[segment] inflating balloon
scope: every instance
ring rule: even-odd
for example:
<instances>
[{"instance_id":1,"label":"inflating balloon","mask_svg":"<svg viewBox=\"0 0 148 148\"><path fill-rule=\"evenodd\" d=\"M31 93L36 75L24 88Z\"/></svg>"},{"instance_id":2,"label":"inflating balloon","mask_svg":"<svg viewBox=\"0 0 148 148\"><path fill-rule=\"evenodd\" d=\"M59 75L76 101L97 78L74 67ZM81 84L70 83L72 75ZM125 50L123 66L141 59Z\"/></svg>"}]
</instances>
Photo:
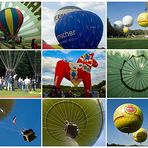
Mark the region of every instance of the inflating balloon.
<instances>
[{"instance_id":1,"label":"inflating balloon","mask_svg":"<svg viewBox=\"0 0 148 148\"><path fill-rule=\"evenodd\" d=\"M58 20L64 16L66 14L70 13L71 12L83 10L81 8L74 6L66 6L62 8L57 11L54 17L54 20L55 24L56 24Z\"/></svg>"},{"instance_id":2,"label":"inflating balloon","mask_svg":"<svg viewBox=\"0 0 148 148\"><path fill-rule=\"evenodd\" d=\"M124 16L122 20L123 25L127 27L131 27L133 24L134 19L133 18L132 16Z\"/></svg>"},{"instance_id":3,"label":"inflating balloon","mask_svg":"<svg viewBox=\"0 0 148 148\"><path fill-rule=\"evenodd\" d=\"M132 133L137 131L141 126L143 122L143 114L140 108L137 106L133 104L124 104L120 106L115 110L113 117L114 124L116 128L122 132L127 133Z\"/></svg>"},{"instance_id":4,"label":"inflating balloon","mask_svg":"<svg viewBox=\"0 0 148 148\"><path fill-rule=\"evenodd\" d=\"M86 97L90 97L91 95L91 68L93 67L97 67L98 65L97 61L92 57L94 57L94 53L90 54L85 54L78 59L77 63L68 62L63 60L58 61L56 65L54 81L54 84L57 90L60 88L60 85L63 78L65 78L72 82L74 86L78 86L81 81L83 82L85 90L85 93Z\"/></svg>"},{"instance_id":5,"label":"inflating balloon","mask_svg":"<svg viewBox=\"0 0 148 148\"><path fill-rule=\"evenodd\" d=\"M43 145L46 146L79 146L90 146L94 144L99 137L101 133L103 127L104 121L104 110L102 106L102 102L100 100L84 99L86 100L76 99L54 99L56 100L50 99L52 100L43 100Z\"/></svg>"},{"instance_id":6,"label":"inflating balloon","mask_svg":"<svg viewBox=\"0 0 148 148\"><path fill-rule=\"evenodd\" d=\"M0 120L4 119L3 118L7 117L9 113L10 113L12 109L14 104L15 104L15 101L11 99L11 100L6 99L4 100L5 99L0 99Z\"/></svg>"},{"instance_id":7,"label":"inflating balloon","mask_svg":"<svg viewBox=\"0 0 148 148\"><path fill-rule=\"evenodd\" d=\"M4 10L0 11L0 30L4 32L4 34L10 37L15 37L19 31L22 25L23 21L23 15L19 9L13 8L5 8L7 9L2 9Z\"/></svg>"},{"instance_id":8,"label":"inflating balloon","mask_svg":"<svg viewBox=\"0 0 148 148\"><path fill-rule=\"evenodd\" d=\"M16 51L12 51L8 50L10 51L0 51L0 58L2 62L5 67L6 71L5 77L13 76L15 73L15 71L18 65L21 60L22 57L24 53L24 51L18 51L20 50Z\"/></svg>"},{"instance_id":9,"label":"inflating balloon","mask_svg":"<svg viewBox=\"0 0 148 148\"><path fill-rule=\"evenodd\" d=\"M148 12L142 12L144 13L140 13L138 16L137 20L138 24L142 27L148 27Z\"/></svg>"},{"instance_id":10,"label":"inflating balloon","mask_svg":"<svg viewBox=\"0 0 148 148\"><path fill-rule=\"evenodd\" d=\"M123 30L124 33L128 33L129 29L128 27L124 27Z\"/></svg>"},{"instance_id":11,"label":"inflating balloon","mask_svg":"<svg viewBox=\"0 0 148 148\"><path fill-rule=\"evenodd\" d=\"M147 132L144 128L140 128L139 130L133 133L133 139L137 142L141 143L145 141L147 138Z\"/></svg>"},{"instance_id":12,"label":"inflating balloon","mask_svg":"<svg viewBox=\"0 0 148 148\"><path fill-rule=\"evenodd\" d=\"M99 16L89 11L75 11L77 12L72 12L67 14L60 19L56 24L55 29L55 34L57 39L62 47L66 49L96 49L101 40L103 32L103 25L102 21Z\"/></svg>"},{"instance_id":13,"label":"inflating balloon","mask_svg":"<svg viewBox=\"0 0 148 148\"><path fill-rule=\"evenodd\" d=\"M122 29L123 28L123 24L122 21L118 20L114 22L114 28L118 30Z\"/></svg>"}]
</instances>

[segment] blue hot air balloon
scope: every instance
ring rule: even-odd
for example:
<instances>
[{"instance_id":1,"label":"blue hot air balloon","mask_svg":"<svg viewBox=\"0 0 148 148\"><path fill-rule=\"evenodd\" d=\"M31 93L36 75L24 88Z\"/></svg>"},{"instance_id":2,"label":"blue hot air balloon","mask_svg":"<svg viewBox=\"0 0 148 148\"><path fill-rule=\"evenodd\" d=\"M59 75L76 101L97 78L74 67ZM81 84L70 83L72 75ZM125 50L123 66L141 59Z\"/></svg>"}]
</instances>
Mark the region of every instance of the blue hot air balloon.
<instances>
[{"instance_id":1,"label":"blue hot air balloon","mask_svg":"<svg viewBox=\"0 0 148 148\"><path fill-rule=\"evenodd\" d=\"M102 37L103 31L103 25L102 21L99 16L89 11L81 11L83 10L79 11L71 12L62 17L56 24L55 29L55 34L57 39L62 47L66 49L96 49Z\"/></svg>"},{"instance_id":2,"label":"blue hot air balloon","mask_svg":"<svg viewBox=\"0 0 148 148\"><path fill-rule=\"evenodd\" d=\"M4 34L10 37L12 37L16 36L19 31L24 19L23 15L19 9L13 8L5 8L7 9L2 9L4 10L0 11L0 30L4 32Z\"/></svg>"}]
</instances>

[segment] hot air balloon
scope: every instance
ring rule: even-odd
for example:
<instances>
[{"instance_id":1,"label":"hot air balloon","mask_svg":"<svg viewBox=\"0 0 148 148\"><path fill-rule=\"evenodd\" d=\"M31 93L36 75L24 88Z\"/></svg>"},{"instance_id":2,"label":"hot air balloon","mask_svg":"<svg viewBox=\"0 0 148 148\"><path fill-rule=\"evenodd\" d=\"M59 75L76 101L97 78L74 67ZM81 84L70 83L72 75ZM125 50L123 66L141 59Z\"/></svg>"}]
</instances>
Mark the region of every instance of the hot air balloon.
<instances>
[{"instance_id":1,"label":"hot air balloon","mask_svg":"<svg viewBox=\"0 0 148 148\"><path fill-rule=\"evenodd\" d=\"M0 120L1 120L8 116L8 115L11 111L15 103L15 101L11 99L12 100L7 99L3 100L5 99L0 99Z\"/></svg>"},{"instance_id":2,"label":"hot air balloon","mask_svg":"<svg viewBox=\"0 0 148 148\"><path fill-rule=\"evenodd\" d=\"M123 25L126 27L130 27L134 24L133 23L134 20L132 16L124 16L122 20Z\"/></svg>"},{"instance_id":3,"label":"hot air balloon","mask_svg":"<svg viewBox=\"0 0 148 148\"><path fill-rule=\"evenodd\" d=\"M24 53L24 51L0 51L0 58L2 62L6 69L6 74L4 75L8 78L9 76L13 76L15 74L15 70L19 63Z\"/></svg>"},{"instance_id":4,"label":"hot air balloon","mask_svg":"<svg viewBox=\"0 0 148 148\"><path fill-rule=\"evenodd\" d=\"M94 144L99 137L101 133L103 127L104 119L104 112L101 101L99 100L85 99L87 100L75 99L57 99L53 99L49 100L43 100L43 145L46 146L72 146L76 145L83 146L90 146Z\"/></svg>"},{"instance_id":5,"label":"hot air balloon","mask_svg":"<svg viewBox=\"0 0 148 148\"><path fill-rule=\"evenodd\" d=\"M138 16L137 20L138 24L142 27L148 27L148 12L142 12L144 13L140 13Z\"/></svg>"},{"instance_id":6,"label":"hot air balloon","mask_svg":"<svg viewBox=\"0 0 148 148\"><path fill-rule=\"evenodd\" d=\"M63 60L59 60L56 65L55 72L54 80L54 84L57 90L61 89L60 88L60 85L63 79L64 78L65 78L70 81L71 81L74 86L78 86L81 81L83 82L85 91L85 96L87 97L91 97L91 69L92 67L96 67L98 66L98 62L94 59L94 53L90 53L89 55L88 53L83 55L77 60L77 63L69 62Z\"/></svg>"},{"instance_id":7,"label":"hot air balloon","mask_svg":"<svg viewBox=\"0 0 148 148\"><path fill-rule=\"evenodd\" d=\"M118 20L114 22L114 28L118 30L122 29L123 28L123 24L122 21Z\"/></svg>"},{"instance_id":8,"label":"hot air balloon","mask_svg":"<svg viewBox=\"0 0 148 148\"><path fill-rule=\"evenodd\" d=\"M141 126L143 122L143 114L140 108L137 106L133 104L123 104L117 108L114 113L113 118L114 124L116 128L122 132L127 133L132 133L137 131Z\"/></svg>"},{"instance_id":9,"label":"hot air balloon","mask_svg":"<svg viewBox=\"0 0 148 148\"><path fill-rule=\"evenodd\" d=\"M56 24L58 20L64 16L66 14L67 14L71 12L83 10L81 8L74 6L66 6L64 7L63 7L57 11L54 17L54 20L55 24Z\"/></svg>"},{"instance_id":10,"label":"hot air balloon","mask_svg":"<svg viewBox=\"0 0 148 148\"><path fill-rule=\"evenodd\" d=\"M123 30L124 33L128 33L129 29L128 27L124 27Z\"/></svg>"},{"instance_id":11,"label":"hot air balloon","mask_svg":"<svg viewBox=\"0 0 148 148\"><path fill-rule=\"evenodd\" d=\"M56 24L55 29L55 34L57 39L62 47L66 49L96 49L101 40L103 32L103 25L102 21L99 16L89 11L75 11L77 12L72 12L67 14L60 19Z\"/></svg>"},{"instance_id":12,"label":"hot air balloon","mask_svg":"<svg viewBox=\"0 0 148 148\"><path fill-rule=\"evenodd\" d=\"M2 9L4 10L0 11L0 30L4 32L4 34L10 38L12 38L16 36L20 29L23 22L23 15L19 9L13 8L5 8L7 9Z\"/></svg>"},{"instance_id":13,"label":"hot air balloon","mask_svg":"<svg viewBox=\"0 0 148 148\"><path fill-rule=\"evenodd\" d=\"M137 142L141 143L145 141L147 138L147 132L144 128L140 128L140 129L132 134L133 135L133 139Z\"/></svg>"}]
</instances>

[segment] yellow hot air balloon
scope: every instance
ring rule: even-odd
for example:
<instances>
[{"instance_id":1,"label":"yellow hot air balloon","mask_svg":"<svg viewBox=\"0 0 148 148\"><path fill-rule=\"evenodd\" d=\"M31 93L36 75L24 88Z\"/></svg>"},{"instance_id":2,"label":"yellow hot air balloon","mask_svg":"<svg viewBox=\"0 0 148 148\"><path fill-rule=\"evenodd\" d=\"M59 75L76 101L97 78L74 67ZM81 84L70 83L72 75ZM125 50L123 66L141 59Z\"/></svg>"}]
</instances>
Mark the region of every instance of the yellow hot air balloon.
<instances>
[{"instance_id":1,"label":"yellow hot air balloon","mask_svg":"<svg viewBox=\"0 0 148 148\"><path fill-rule=\"evenodd\" d=\"M52 99L48 100L43 100L43 145L46 146L79 146L90 146L94 144L99 137L101 133L103 127L104 119L104 110L102 106L102 102L100 100L86 99L85 100L79 99Z\"/></svg>"},{"instance_id":2,"label":"yellow hot air balloon","mask_svg":"<svg viewBox=\"0 0 148 148\"><path fill-rule=\"evenodd\" d=\"M148 12L142 12L144 13L140 13L138 16L137 20L138 24L142 27L148 27Z\"/></svg>"},{"instance_id":3,"label":"yellow hot air balloon","mask_svg":"<svg viewBox=\"0 0 148 148\"><path fill-rule=\"evenodd\" d=\"M129 29L128 27L124 27L123 30L124 33L128 33Z\"/></svg>"},{"instance_id":4,"label":"yellow hot air balloon","mask_svg":"<svg viewBox=\"0 0 148 148\"><path fill-rule=\"evenodd\" d=\"M114 124L116 128L122 132L127 133L132 133L138 130L141 126L143 122L143 114L140 108L137 106L133 104L124 104L120 106L115 110L113 117Z\"/></svg>"},{"instance_id":5,"label":"yellow hot air balloon","mask_svg":"<svg viewBox=\"0 0 148 148\"><path fill-rule=\"evenodd\" d=\"M11 100L7 99L0 99L0 120L2 120L4 118L10 113L15 102L14 100L10 99Z\"/></svg>"},{"instance_id":6,"label":"yellow hot air balloon","mask_svg":"<svg viewBox=\"0 0 148 148\"><path fill-rule=\"evenodd\" d=\"M141 143L145 141L147 138L147 132L144 128L140 128L139 130L133 133L133 139L137 142Z\"/></svg>"}]
</instances>

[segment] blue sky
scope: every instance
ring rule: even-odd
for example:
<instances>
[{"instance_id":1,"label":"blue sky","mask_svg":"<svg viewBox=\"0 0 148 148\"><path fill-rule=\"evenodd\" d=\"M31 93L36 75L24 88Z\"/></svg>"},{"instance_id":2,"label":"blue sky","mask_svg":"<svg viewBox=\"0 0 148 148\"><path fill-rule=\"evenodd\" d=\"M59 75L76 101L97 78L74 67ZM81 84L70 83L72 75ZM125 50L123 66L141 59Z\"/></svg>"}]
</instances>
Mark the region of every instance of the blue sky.
<instances>
[{"instance_id":1,"label":"blue sky","mask_svg":"<svg viewBox=\"0 0 148 148\"><path fill-rule=\"evenodd\" d=\"M144 119L142 127L146 129L147 131L148 129L148 119L147 115L148 111L148 100L140 99L108 99L107 107L108 109L107 114L108 112L108 118L107 116L108 120L107 122L108 136L107 141L109 144L114 143L118 144L131 145L135 144L138 145L148 145L148 140L147 140L141 144L140 144L136 142L132 139L132 134L128 134L130 135L121 132L117 129L114 127L113 120L113 115L116 108L121 105L125 103L131 103L136 105L140 107L143 112Z\"/></svg>"},{"instance_id":2,"label":"blue sky","mask_svg":"<svg viewBox=\"0 0 148 148\"><path fill-rule=\"evenodd\" d=\"M106 99L102 99L102 103L104 108L105 113L103 114L105 115L104 126L102 132L100 136L94 145L95 146L105 146L106 144L106 123L105 125L106 121Z\"/></svg>"},{"instance_id":3,"label":"blue sky","mask_svg":"<svg viewBox=\"0 0 148 148\"><path fill-rule=\"evenodd\" d=\"M116 20L121 20L122 22L122 18L127 15L129 15L133 17L134 19L133 27L132 25L130 28L131 29L144 29L144 28L139 26L137 22L137 18L139 14L145 11L146 6L146 2L108 2L107 7L108 7L108 11L107 14L110 21L112 25L113 25Z\"/></svg>"},{"instance_id":4,"label":"blue sky","mask_svg":"<svg viewBox=\"0 0 148 148\"><path fill-rule=\"evenodd\" d=\"M57 11L58 10L63 7L66 6L76 6L84 10L90 11L95 13L96 14L102 19L104 26L103 36L99 44L99 47L106 47L106 41L105 43L106 35L105 25L106 20L105 15L105 3L103 2L45 2L44 4L43 2L42 15L43 13L42 22L43 29L42 32L42 37L47 43L52 45L53 44L58 44L58 42L55 36L54 29L55 28L54 17Z\"/></svg>"},{"instance_id":5,"label":"blue sky","mask_svg":"<svg viewBox=\"0 0 148 148\"><path fill-rule=\"evenodd\" d=\"M99 64L100 65L96 68L92 68L91 75L92 73L92 84L97 84L103 80L105 80L105 50L79 50L77 51L73 50L59 50L54 51L44 51L43 54L43 84L49 84L53 85L54 74L55 72L55 68L57 61L61 60L62 59L73 62L76 62L79 57L86 53L90 53L94 52L94 57L97 61ZM64 79L63 78L62 85L74 86L68 80ZM83 86L82 83L79 85Z\"/></svg>"},{"instance_id":6,"label":"blue sky","mask_svg":"<svg viewBox=\"0 0 148 148\"><path fill-rule=\"evenodd\" d=\"M12 111L4 120L0 121L0 146L4 145L11 146L16 146L14 145L21 146L39 146L41 143L41 130L40 132L41 126L41 104L39 99L34 100L28 99L17 99ZM19 131L19 129L23 129L21 128L28 129L30 128L33 129L36 134L37 138L33 141L29 143L29 142L24 141L22 136ZM12 123L12 120L15 115L17 118L17 122L15 127Z\"/></svg>"}]
</instances>

